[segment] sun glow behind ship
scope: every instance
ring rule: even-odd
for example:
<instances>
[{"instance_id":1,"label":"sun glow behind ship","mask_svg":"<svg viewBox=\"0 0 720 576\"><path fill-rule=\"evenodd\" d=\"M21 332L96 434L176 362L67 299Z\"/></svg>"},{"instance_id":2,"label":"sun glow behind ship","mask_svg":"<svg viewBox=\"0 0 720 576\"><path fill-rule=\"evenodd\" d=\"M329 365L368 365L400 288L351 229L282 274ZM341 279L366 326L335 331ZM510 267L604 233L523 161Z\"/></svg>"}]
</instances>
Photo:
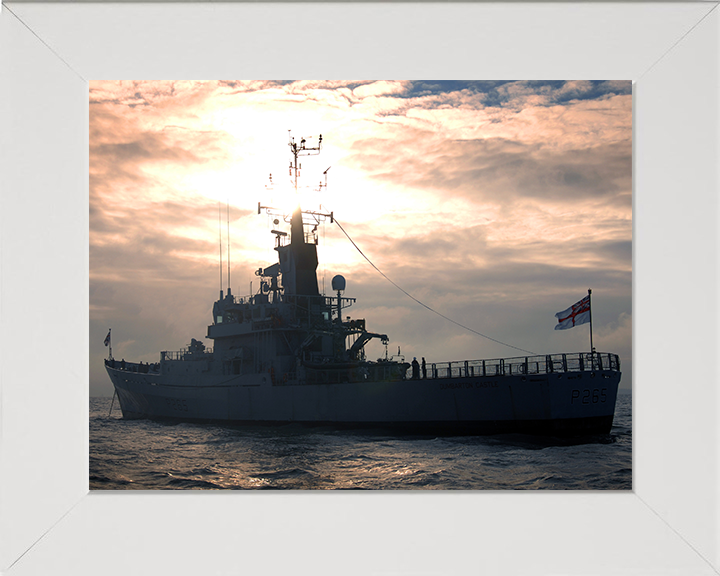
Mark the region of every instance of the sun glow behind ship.
<instances>
[{"instance_id":1,"label":"sun glow behind ship","mask_svg":"<svg viewBox=\"0 0 720 576\"><path fill-rule=\"evenodd\" d=\"M323 134L323 160L301 159L302 208L333 214L378 267L424 302L499 338L532 350L584 348L586 337L552 334L553 313L592 285L597 304L597 345L621 353L625 375L631 372L631 84L614 82L495 83L319 82L95 82L91 84L90 242L91 338L113 326L116 354L137 357L149 350L183 348L188 334L207 323L206 294L218 292L218 240L227 266L227 222L218 223L218 204L228 204L232 290L237 295L249 293L255 270L277 259L270 243L257 242L273 229L273 218L257 216L257 203L279 203L289 215L293 204L288 167L289 156L275 154L291 128L296 137ZM370 326L393 334L393 344L409 355L436 355L440 358L500 356L509 351L479 341L431 318L373 271L336 226L324 221L318 227L321 278L341 274L348 278L348 295L361 298ZM91 349L92 389L102 390L101 377L94 367L104 351ZM147 324L139 336L130 321L134 314ZM158 287L157 277L175 288L172 297Z\"/></svg>"}]
</instances>

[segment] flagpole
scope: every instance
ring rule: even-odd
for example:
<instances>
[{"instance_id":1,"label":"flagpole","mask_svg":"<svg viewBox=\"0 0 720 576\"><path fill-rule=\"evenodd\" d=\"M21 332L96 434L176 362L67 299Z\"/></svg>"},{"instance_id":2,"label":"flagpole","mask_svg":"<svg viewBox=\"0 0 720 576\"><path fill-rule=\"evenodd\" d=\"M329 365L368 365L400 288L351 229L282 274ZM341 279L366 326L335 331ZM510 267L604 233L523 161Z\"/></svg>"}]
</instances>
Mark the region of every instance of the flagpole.
<instances>
[{"instance_id":1,"label":"flagpole","mask_svg":"<svg viewBox=\"0 0 720 576\"><path fill-rule=\"evenodd\" d=\"M107 339L107 343L109 347L109 354L108 359L110 359L111 360L113 358L112 353L112 345L111 334L111 330L110 328L108 334Z\"/></svg>"},{"instance_id":2,"label":"flagpole","mask_svg":"<svg viewBox=\"0 0 720 576\"><path fill-rule=\"evenodd\" d=\"M591 293L592 293L591 289L588 289L589 306L590 332L591 355L594 365L594 348L593 344L592 325L592 310Z\"/></svg>"}]
</instances>

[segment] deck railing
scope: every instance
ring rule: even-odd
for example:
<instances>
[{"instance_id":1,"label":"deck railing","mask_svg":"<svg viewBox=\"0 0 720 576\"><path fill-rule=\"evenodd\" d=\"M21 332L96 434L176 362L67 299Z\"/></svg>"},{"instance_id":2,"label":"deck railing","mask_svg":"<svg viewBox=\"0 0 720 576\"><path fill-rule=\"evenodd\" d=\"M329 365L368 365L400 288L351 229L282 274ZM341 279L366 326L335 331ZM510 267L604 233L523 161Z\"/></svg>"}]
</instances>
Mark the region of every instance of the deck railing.
<instances>
[{"instance_id":1,"label":"deck railing","mask_svg":"<svg viewBox=\"0 0 720 576\"><path fill-rule=\"evenodd\" d=\"M153 363L133 362L125 361L124 359L118 360L112 358L110 359L105 359L105 365L117 370L139 373L159 373L160 370L159 363Z\"/></svg>"},{"instance_id":2,"label":"deck railing","mask_svg":"<svg viewBox=\"0 0 720 576\"><path fill-rule=\"evenodd\" d=\"M206 348L202 351L192 351L185 349L178 351L161 351L161 360L194 360L203 359L208 356L212 356L213 350L212 348Z\"/></svg>"},{"instance_id":3,"label":"deck railing","mask_svg":"<svg viewBox=\"0 0 720 576\"><path fill-rule=\"evenodd\" d=\"M602 370L620 371L620 363L618 355L610 353L592 352L543 355L486 360L458 361L453 362L433 363L427 366L427 378L469 377L490 376L526 375Z\"/></svg>"}]
</instances>

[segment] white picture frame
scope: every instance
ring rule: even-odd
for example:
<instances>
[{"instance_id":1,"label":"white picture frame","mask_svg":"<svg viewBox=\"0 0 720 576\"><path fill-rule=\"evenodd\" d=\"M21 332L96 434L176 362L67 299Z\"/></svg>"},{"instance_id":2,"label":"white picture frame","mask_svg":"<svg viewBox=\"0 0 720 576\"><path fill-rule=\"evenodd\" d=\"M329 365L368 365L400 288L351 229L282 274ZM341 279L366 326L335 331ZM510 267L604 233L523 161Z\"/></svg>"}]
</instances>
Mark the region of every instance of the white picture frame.
<instances>
[{"instance_id":1,"label":"white picture frame","mask_svg":"<svg viewBox=\"0 0 720 576\"><path fill-rule=\"evenodd\" d=\"M718 413L718 235L720 15L716 2L611 3L224 3L134 4L6 2L0 11L0 542L0 572L15 576L34 574L400 574L717 574L720 570L720 499ZM88 79L152 79L359 78L366 79L631 79L634 83L633 492L286 493L88 492Z\"/></svg>"}]
</instances>

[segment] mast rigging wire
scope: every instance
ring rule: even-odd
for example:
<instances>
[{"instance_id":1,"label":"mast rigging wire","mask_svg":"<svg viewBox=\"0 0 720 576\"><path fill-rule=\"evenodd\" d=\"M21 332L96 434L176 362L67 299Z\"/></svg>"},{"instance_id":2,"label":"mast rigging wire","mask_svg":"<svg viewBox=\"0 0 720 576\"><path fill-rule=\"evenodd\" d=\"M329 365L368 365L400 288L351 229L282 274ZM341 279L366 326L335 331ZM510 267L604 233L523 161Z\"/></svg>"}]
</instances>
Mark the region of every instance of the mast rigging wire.
<instances>
[{"instance_id":1,"label":"mast rigging wire","mask_svg":"<svg viewBox=\"0 0 720 576\"><path fill-rule=\"evenodd\" d=\"M383 277L394 286L411 299L433 313L454 324L470 332L494 342L532 355L536 355L536 353L505 343L481 333L458 322L433 309L416 298L406 291L392 280L377 267L363 252L338 221L335 217L334 221L352 244L369 264Z\"/></svg>"}]
</instances>

